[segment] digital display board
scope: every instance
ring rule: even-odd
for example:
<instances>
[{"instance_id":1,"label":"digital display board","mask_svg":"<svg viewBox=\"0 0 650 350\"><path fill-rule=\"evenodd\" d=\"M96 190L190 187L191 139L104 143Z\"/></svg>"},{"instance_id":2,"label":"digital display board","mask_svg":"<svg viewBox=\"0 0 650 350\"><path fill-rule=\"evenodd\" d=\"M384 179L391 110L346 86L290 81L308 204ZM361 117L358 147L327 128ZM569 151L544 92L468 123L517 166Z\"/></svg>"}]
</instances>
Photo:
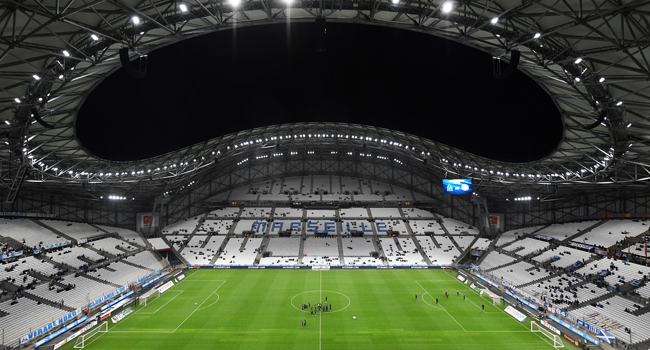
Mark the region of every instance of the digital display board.
<instances>
[{"instance_id":1,"label":"digital display board","mask_svg":"<svg viewBox=\"0 0 650 350\"><path fill-rule=\"evenodd\" d=\"M472 193L472 183L471 179L443 179L444 194L465 194Z\"/></svg>"}]
</instances>

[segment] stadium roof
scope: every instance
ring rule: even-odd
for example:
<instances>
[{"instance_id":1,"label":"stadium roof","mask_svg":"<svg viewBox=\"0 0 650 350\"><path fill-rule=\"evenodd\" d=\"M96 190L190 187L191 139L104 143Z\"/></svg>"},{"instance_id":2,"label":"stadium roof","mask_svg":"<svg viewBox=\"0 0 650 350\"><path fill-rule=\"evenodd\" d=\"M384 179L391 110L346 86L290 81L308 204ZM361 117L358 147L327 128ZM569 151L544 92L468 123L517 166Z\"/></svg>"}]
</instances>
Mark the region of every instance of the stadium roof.
<instances>
[{"instance_id":1,"label":"stadium roof","mask_svg":"<svg viewBox=\"0 0 650 350\"><path fill-rule=\"evenodd\" d=\"M2 122L1 179L11 198L16 179L28 174L24 190L87 193L93 189L118 188L141 194L139 199L150 200L163 193L177 191L200 178L228 167L267 161L299 151L299 156L340 159L352 152L352 157L369 157L397 164L431 176L468 177L489 181L493 196L508 198L519 186L576 184L618 187L645 184L650 176L648 153L648 122L650 66L645 48L650 44L648 24L650 1L466 1L451 1L451 12L442 11L445 1L245 1L238 4L210 0L168 1L142 1L104 0L88 1L4 1L0 8L0 74L3 82L0 92L0 118ZM97 158L80 146L73 127L76 114L93 87L121 65L118 51L126 46L132 60L181 40L220 30L287 21L312 22L318 17L333 21L381 25L418 31L456 41L508 61L514 51L521 52L520 68L547 91L562 113L565 125L564 139L555 151L540 161L519 164L491 160L412 135L370 126L335 123L303 123L269 126L226 135L153 158L131 162L113 162Z\"/></svg>"}]
</instances>

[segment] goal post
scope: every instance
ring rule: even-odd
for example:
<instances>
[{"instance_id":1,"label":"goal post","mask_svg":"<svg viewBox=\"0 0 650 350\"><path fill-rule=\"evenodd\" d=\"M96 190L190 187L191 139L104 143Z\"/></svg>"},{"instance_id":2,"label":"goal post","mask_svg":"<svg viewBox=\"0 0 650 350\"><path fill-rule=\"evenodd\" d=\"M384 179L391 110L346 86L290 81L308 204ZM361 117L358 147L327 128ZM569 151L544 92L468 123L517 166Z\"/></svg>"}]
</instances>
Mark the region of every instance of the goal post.
<instances>
[{"instance_id":1,"label":"goal post","mask_svg":"<svg viewBox=\"0 0 650 350\"><path fill-rule=\"evenodd\" d=\"M493 296L492 295L493 305L494 306L501 306L502 304L502 300L500 296L495 296L497 295Z\"/></svg>"},{"instance_id":2,"label":"goal post","mask_svg":"<svg viewBox=\"0 0 650 350\"><path fill-rule=\"evenodd\" d=\"M539 324L534 321L531 321L531 332L536 333L540 333L551 340L553 343L553 347L557 349L558 348L563 348L564 346L560 336L544 328Z\"/></svg>"},{"instance_id":3,"label":"goal post","mask_svg":"<svg viewBox=\"0 0 650 350\"><path fill-rule=\"evenodd\" d=\"M77 339L75 343L74 348L78 349L81 348L85 348L86 344L86 340L87 341L91 338L99 333L104 333L108 332L108 321L105 321L102 323L97 327L81 334Z\"/></svg>"},{"instance_id":4,"label":"goal post","mask_svg":"<svg viewBox=\"0 0 650 350\"><path fill-rule=\"evenodd\" d=\"M158 298L160 297L160 293L158 289L155 289L139 297L138 298L138 305L142 306L146 306L147 304L152 302Z\"/></svg>"}]
</instances>

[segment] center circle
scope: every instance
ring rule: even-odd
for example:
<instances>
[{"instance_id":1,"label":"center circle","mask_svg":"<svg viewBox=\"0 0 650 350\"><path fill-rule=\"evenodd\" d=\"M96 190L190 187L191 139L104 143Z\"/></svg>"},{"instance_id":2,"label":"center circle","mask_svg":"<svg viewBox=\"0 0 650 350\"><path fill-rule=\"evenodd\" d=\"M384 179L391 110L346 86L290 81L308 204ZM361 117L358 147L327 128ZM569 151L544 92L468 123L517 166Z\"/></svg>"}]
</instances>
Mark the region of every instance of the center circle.
<instances>
[{"instance_id":1,"label":"center circle","mask_svg":"<svg viewBox=\"0 0 650 350\"><path fill-rule=\"evenodd\" d=\"M324 305L326 296L328 299L328 305L331 304L333 308L332 311L327 311L327 313L333 313L342 311L349 307L351 303L350 298L346 295L339 292L328 290L313 290L311 291L306 291L295 295L291 300L292 307L301 312L310 312L310 308L303 310L299 307L303 304L311 303L312 308L319 302Z\"/></svg>"}]
</instances>

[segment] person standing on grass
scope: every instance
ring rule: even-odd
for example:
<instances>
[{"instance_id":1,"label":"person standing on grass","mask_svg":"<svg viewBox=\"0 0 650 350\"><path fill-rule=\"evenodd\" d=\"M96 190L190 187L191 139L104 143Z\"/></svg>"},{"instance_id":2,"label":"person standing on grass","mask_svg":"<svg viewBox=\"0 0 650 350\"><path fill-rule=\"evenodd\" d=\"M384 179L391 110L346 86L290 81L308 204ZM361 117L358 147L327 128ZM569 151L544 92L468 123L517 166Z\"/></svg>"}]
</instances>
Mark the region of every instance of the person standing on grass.
<instances>
[{"instance_id":1,"label":"person standing on grass","mask_svg":"<svg viewBox=\"0 0 650 350\"><path fill-rule=\"evenodd\" d=\"M484 306L485 307L483 303L482 305L482 310L484 310Z\"/></svg>"},{"instance_id":2,"label":"person standing on grass","mask_svg":"<svg viewBox=\"0 0 650 350\"><path fill-rule=\"evenodd\" d=\"M304 327L306 327L306 320L302 321L304 322Z\"/></svg>"},{"instance_id":3,"label":"person standing on grass","mask_svg":"<svg viewBox=\"0 0 650 350\"><path fill-rule=\"evenodd\" d=\"M436 298L436 304L438 304L438 298Z\"/></svg>"},{"instance_id":4,"label":"person standing on grass","mask_svg":"<svg viewBox=\"0 0 650 350\"><path fill-rule=\"evenodd\" d=\"M415 294L415 301L417 301L417 294Z\"/></svg>"},{"instance_id":5,"label":"person standing on grass","mask_svg":"<svg viewBox=\"0 0 650 350\"><path fill-rule=\"evenodd\" d=\"M466 295L464 293L463 297L465 301L466 299Z\"/></svg>"},{"instance_id":6,"label":"person standing on grass","mask_svg":"<svg viewBox=\"0 0 650 350\"><path fill-rule=\"evenodd\" d=\"M457 296L459 296L459 291L457 291Z\"/></svg>"}]
</instances>

